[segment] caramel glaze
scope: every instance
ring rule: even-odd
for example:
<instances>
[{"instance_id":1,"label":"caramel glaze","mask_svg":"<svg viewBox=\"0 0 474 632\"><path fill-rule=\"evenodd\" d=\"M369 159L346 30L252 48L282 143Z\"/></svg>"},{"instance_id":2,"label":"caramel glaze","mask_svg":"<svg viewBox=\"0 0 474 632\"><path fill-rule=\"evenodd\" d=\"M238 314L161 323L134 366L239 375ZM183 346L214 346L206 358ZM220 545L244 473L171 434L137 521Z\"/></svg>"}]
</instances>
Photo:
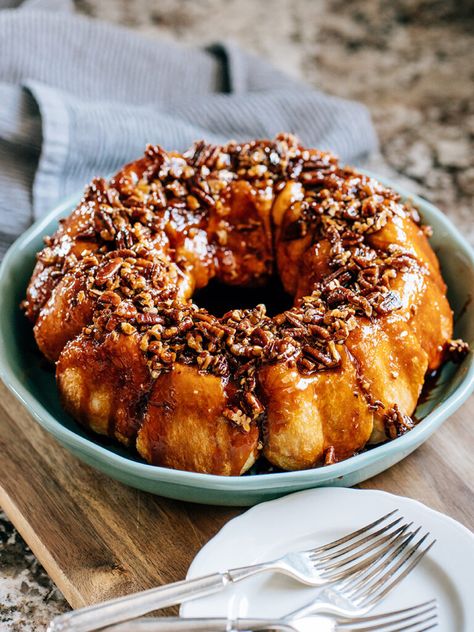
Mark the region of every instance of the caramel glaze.
<instances>
[{"instance_id":1,"label":"caramel glaze","mask_svg":"<svg viewBox=\"0 0 474 632\"><path fill-rule=\"evenodd\" d=\"M282 135L273 140L215 147L199 142L183 155L148 146L144 157L124 167L110 182L95 180L74 212L64 221L39 256L23 306L33 325L39 348L50 361L57 361L57 381L65 409L86 427L135 447L149 463L207 473L240 475L262 455L274 466L292 471L344 459L371 444L409 431L426 372L437 369L452 342L452 316L438 262L415 210L401 203L398 194L350 168L340 166L331 154L302 147L292 136ZM232 286L263 287L276 273L295 305L271 318L263 305L230 311L219 317L192 303L193 294L213 280Z\"/></svg>"}]
</instances>

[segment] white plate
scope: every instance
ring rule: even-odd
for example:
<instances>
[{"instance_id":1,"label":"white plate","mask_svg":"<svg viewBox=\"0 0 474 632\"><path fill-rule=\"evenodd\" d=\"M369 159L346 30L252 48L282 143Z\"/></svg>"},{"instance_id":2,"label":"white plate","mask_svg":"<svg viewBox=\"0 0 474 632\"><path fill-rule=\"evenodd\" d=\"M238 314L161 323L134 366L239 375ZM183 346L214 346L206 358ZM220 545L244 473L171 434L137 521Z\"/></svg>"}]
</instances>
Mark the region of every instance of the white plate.
<instances>
[{"instance_id":1,"label":"white plate","mask_svg":"<svg viewBox=\"0 0 474 632\"><path fill-rule=\"evenodd\" d=\"M404 581L392 592L374 612L400 608L419 603L437 597L439 606L440 632L474 632L474 535L456 521L413 500L378 491L337 488L320 488L301 492L258 505L228 523L197 555L190 567L186 577L191 578L221 570L270 560L292 550L307 549L335 539L370 522L394 509L398 508L403 516L430 531L437 541L429 553ZM242 582L216 595L181 605L181 615L186 617L203 616L258 617L282 616L311 600L318 590L298 584L282 576L261 575Z\"/></svg>"}]
</instances>

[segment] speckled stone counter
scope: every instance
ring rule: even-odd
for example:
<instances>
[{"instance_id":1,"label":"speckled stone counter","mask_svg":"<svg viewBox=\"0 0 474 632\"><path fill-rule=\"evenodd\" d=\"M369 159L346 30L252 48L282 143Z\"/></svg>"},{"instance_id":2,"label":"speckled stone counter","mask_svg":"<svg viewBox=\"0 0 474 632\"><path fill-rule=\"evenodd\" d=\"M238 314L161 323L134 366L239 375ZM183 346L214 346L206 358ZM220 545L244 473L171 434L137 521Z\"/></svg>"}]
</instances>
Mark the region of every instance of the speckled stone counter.
<instances>
[{"instance_id":1,"label":"speckled stone counter","mask_svg":"<svg viewBox=\"0 0 474 632\"><path fill-rule=\"evenodd\" d=\"M231 38L243 47L260 54L291 74L303 77L314 86L333 94L362 101L370 108L380 137L380 155L371 158L370 168L399 182L437 204L474 241L473 203L474 189L474 103L472 99L472 66L469 61L474 45L474 23L471 0L395 0L390 3L374 0L259 0L201 0L197 2L182 0L81 0L76 3L78 11L136 29L151 37L174 38L186 44L201 44ZM69 607L4 515L0 513L0 630L43 631L49 619Z\"/></svg>"}]
</instances>

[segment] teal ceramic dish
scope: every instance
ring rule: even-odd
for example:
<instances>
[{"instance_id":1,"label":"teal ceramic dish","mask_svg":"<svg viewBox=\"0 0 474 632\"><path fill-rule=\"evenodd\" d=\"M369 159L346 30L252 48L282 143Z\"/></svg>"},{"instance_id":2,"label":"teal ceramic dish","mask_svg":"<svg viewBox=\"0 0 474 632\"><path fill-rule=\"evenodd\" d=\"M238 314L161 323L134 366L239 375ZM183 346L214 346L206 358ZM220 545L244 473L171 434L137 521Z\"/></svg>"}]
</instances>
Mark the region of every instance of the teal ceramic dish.
<instances>
[{"instance_id":1,"label":"teal ceramic dish","mask_svg":"<svg viewBox=\"0 0 474 632\"><path fill-rule=\"evenodd\" d=\"M68 215L77 202L77 197L68 200L24 233L9 250L0 269L0 377L38 422L64 446L80 459L93 467L126 484L155 494L193 502L221 505L248 506L295 491L318 486L352 486L385 470L404 458L424 442L466 399L474 387L474 362L472 351L461 365L446 364L436 384L425 401L417 408L416 417L422 421L406 435L333 465L311 470L228 477L180 471L148 465L121 447L95 440L67 415L60 406L53 371L45 366L36 349L30 326L19 309L35 260L35 254L43 245L42 236L54 233L59 218ZM434 228L432 244L441 262L444 277L449 287L449 297L456 319L455 335L474 345L474 305L471 301L471 294L474 290L474 255L468 243L440 211L424 200L393 186L404 198L410 198L419 209L425 221Z\"/></svg>"}]
</instances>

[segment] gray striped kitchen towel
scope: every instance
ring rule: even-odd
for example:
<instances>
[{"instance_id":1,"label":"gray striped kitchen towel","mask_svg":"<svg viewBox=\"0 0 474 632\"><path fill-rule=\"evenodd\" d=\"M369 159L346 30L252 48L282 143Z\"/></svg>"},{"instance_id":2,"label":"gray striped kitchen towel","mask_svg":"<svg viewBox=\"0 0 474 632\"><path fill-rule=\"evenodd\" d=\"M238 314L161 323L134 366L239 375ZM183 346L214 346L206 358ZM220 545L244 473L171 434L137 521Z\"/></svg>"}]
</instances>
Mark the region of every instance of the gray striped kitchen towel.
<instances>
[{"instance_id":1,"label":"gray striped kitchen towel","mask_svg":"<svg viewBox=\"0 0 474 632\"><path fill-rule=\"evenodd\" d=\"M368 112L361 104L332 97L312 89L230 44L219 44L204 50L185 48L171 42L142 37L128 30L75 14L70 0L0 0L0 258L13 240L33 221L55 206L63 197L82 188L95 175L106 175L142 153L147 143L158 143L169 149L183 150L198 138L213 142L272 136L281 131L294 132L307 144L334 151L345 161L356 162L374 149L377 143Z\"/></svg>"}]
</instances>

